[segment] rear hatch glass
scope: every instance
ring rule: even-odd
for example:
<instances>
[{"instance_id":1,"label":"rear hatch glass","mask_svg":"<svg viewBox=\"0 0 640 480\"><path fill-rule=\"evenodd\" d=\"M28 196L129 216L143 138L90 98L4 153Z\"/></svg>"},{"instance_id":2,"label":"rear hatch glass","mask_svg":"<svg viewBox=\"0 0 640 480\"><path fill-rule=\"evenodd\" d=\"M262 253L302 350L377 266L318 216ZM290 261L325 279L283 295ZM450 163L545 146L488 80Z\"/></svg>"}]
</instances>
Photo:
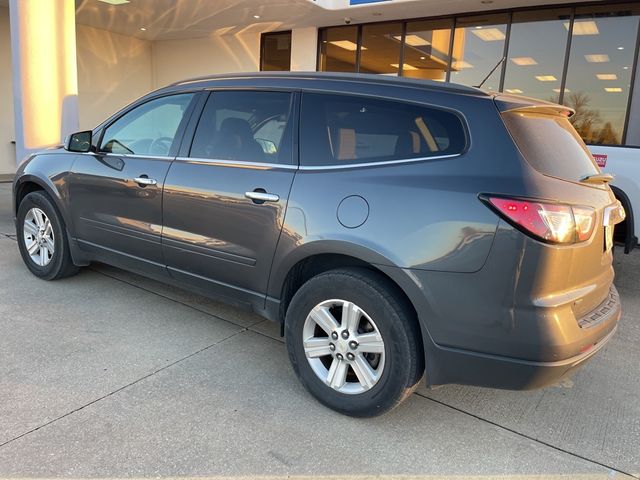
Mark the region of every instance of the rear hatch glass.
<instances>
[{"instance_id":1,"label":"rear hatch glass","mask_svg":"<svg viewBox=\"0 0 640 480\"><path fill-rule=\"evenodd\" d=\"M527 161L540 173L562 179L577 182L586 176L601 173L583 141L569 121L567 117L559 114L541 113L534 111L507 111L501 115L507 128L519 149Z\"/></svg>"}]
</instances>

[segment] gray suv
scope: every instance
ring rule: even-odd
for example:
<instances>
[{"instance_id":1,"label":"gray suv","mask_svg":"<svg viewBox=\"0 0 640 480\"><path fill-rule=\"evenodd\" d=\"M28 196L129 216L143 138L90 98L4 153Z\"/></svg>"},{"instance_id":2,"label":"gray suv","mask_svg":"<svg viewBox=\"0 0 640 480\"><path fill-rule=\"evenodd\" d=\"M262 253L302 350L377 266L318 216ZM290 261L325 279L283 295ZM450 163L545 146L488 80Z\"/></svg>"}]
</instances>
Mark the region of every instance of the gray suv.
<instances>
[{"instance_id":1,"label":"gray suv","mask_svg":"<svg viewBox=\"0 0 640 480\"><path fill-rule=\"evenodd\" d=\"M376 76L304 73L214 76L177 83L143 97L93 130L71 135L64 146L33 155L18 170L13 191L20 252L29 270L47 280L65 277L96 260L233 303L281 324L293 368L303 384L320 402L344 414L366 417L381 414L402 402L425 375L428 385L454 383L514 389L538 388L553 383L600 350L615 330L621 312L612 269L613 226L625 217L608 184L567 118L573 113L563 106L454 85Z\"/></svg>"}]
</instances>

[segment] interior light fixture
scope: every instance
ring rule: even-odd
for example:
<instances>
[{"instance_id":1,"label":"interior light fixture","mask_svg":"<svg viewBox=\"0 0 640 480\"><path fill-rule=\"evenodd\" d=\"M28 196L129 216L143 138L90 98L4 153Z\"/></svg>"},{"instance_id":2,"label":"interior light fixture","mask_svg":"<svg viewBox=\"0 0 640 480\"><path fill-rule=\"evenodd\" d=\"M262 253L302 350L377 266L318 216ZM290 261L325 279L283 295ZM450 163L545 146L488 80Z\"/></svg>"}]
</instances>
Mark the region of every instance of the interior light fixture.
<instances>
[{"instance_id":1,"label":"interior light fixture","mask_svg":"<svg viewBox=\"0 0 640 480\"><path fill-rule=\"evenodd\" d=\"M585 55L585 60L586 58L587 62L594 63L605 63L610 61L610 59L608 55L604 54L587 54L589 55Z\"/></svg>"},{"instance_id":2,"label":"interior light fixture","mask_svg":"<svg viewBox=\"0 0 640 480\"><path fill-rule=\"evenodd\" d=\"M405 42L407 45L414 46L427 46L432 44L427 40L417 35L413 34L407 34L405 37Z\"/></svg>"},{"instance_id":3,"label":"interior light fixture","mask_svg":"<svg viewBox=\"0 0 640 480\"><path fill-rule=\"evenodd\" d=\"M147 31L147 28L143 27L139 27L141 28L138 30L145 32L143 31Z\"/></svg>"},{"instance_id":4,"label":"interior light fixture","mask_svg":"<svg viewBox=\"0 0 640 480\"><path fill-rule=\"evenodd\" d=\"M530 57L515 57L511 59L513 63L519 66L526 66L537 65L538 63L534 58Z\"/></svg>"},{"instance_id":5,"label":"interior light fixture","mask_svg":"<svg viewBox=\"0 0 640 480\"><path fill-rule=\"evenodd\" d=\"M114 5L120 5L130 3L130 0L98 0L100 1L107 4Z\"/></svg>"},{"instance_id":6,"label":"interior light fixture","mask_svg":"<svg viewBox=\"0 0 640 480\"><path fill-rule=\"evenodd\" d=\"M484 41L497 41L504 40L506 37L502 31L497 28L485 28L487 29L473 30L472 29L472 33L476 35L479 38Z\"/></svg>"},{"instance_id":7,"label":"interior light fixture","mask_svg":"<svg viewBox=\"0 0 640 480\"><path fill-rule=\"evenodd\" d=\"M557 81L557 79L555 76L551 75L538 75L540 76L535 76L536 79L543 82L548 82Z\"/></svg>"},{"instance_id":8,"label":"interior light fixture","mask_svg":"<svg viewBox=\"0 0 640 480\"><path fill-rule=\"evenodd\" d=\"M459 70L471 68L473 68L473 65L466 61L462 60L457 60L459 61L454 61L452 64L452 68Z\"/></svg>"},{"instance_id":9,"label":"interior light fixture","mask_svg":"<svg viewBox=\"0 0 640 480\"><path fill-rule=\"evenodd\" d=\"M425 56L421 56L420 59L421 60L426 60L426 57Z\"/></svg>"},{"instance_id":10,"label":"interior light fixture","mask_svg":"<svg viewBox=\"0 0 640 480\"><path fill-rule=\"evenodd\" d=\"M622 88L618 87L605 87L605 91L609 93L619 93L623 91Z\"/></svg>"},{"instance_id":11,"label":"interior light fixture","mask_svg":"<svg viewBox=\"0 0 640 480\"><path fill-rule=\"evenodd\" d=\"M624 50L624 47L620 46L616 48L619 50Z\"/></svg>"},{"instance_id":12,"label":"interior light fixture","mask_svg":"<svg viewBox=\"0 0 640 480\"><path fill-rule=\"evenodd\" d=\"M258 14L252 16L254 17L252 18L259 19L261 18L260 15L256 15Z\"/></svg>"},{"instance_id":13,"label":"interior light fixture","mask_svg":"<svg viewBox=\"0 0 640 480\"><path fill-rule=\"evenodd\" d=\"M412 70L418 70L418 68L412 65L404 63L403 70L409 71ZM399 69L400 64L389 64L393 67L397 69Z\"/></svg>"},{"instance_id":14,"label":"interior light fixture","mask_svg":"<svg viewBox=\"0 0 640 480\"><path fill-rule=\"evenodd\" d=\"M599 31L596 22L590 20L588 21L575 21L573 25L573 35L577 36L588 35L598 35ZM568 30L570 26L570 22L564 22L564 27Z\"/></svg>"},{"instance_id":15,"label":"interior light fixture","mask_svg":"<svg viewBox=\"0 0 640 480\"><path fill-rule=\"evenodd\" d=\"M519 94L523 93L523 91L519 89L515 88L513 89L505 89L506 92L512 94Z\"/></svg>"},{"instance_id":16,"label":"interior light fixture","mask_svg":"<svg viewBox=\"0 0 640 480\"><path fill-rule=\"evenodd\" d=\"M357 49L357 44L351 41L345 40L339 40L337 41L330 41L329 43L338 47L341 48L351 51L356 51ZM363 46L362 45L361 50L367 50L367 48Z\"/></svg>"},{"instance_id":17,"label":"interior light fixture","mask_svg":"<svg viewBox=\"0 0 640 480\"><path fill-rule=\"evenodd\" d=\"M616 74L596 74L597 79L602 80L617 80L617 78L618 78Z\"/></svg>"},{"instance_id":18,"label":"interior light fixture","mask_svg":"<svg viewBox=\"0 0 640 480\"><path fill-rule=\"evenodd\" d=\"M555 88L552 90L556 93L560 93L561 91L561 89L559 88ZM571 90L567 88L566 89L565 87L564 92L567 93L571 92Z\"/></svg>"}]
</instances>

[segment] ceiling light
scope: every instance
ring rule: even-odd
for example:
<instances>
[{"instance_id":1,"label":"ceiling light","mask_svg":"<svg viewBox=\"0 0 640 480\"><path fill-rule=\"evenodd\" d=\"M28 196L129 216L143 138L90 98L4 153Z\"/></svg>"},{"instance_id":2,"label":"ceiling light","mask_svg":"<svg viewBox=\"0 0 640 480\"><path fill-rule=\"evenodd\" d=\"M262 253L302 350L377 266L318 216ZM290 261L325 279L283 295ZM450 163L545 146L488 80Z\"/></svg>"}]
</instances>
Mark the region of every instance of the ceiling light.
<instances>
[{"instance_id":1,"label":"ceiling light","mask_svg":"<svg viewBox=\"0 0 640 480\"><path fill-rule=\"evenodd\" d=\"M511 59L513 63L520 66L524 66L537 65L538 63L534 58L530 57L515 57Z\"/></svg>"},{"instance_id":2,"label":"ceiling light","mask_svg":"<svg viewBox=\"0 0 640 480\"><path fill-rule=\"evenodd\" d=\"M585 58L588 62L593 63L605 63L610 61L609 56L605 54L588 54L590 55L585 55Z\"/></svg>"},{"instance_id":3,"label":"ceiling light","mask_svg":"<svg viewBox=\"0 0 640 480\"><path fill-rule=\"evenodd\" d=\"M98 1L112 5L120 5L130 3L130 0L100 0Z\"/></svg>"},{"instance_id":4,"label":"ceiling light","mask_svg":"<svg viewBox=\"0 0 640 480\"><path fill-rule=\"evenodd\" d=\"M498 41L503 40L506 38L503 32L497 28L489 28L485 29L477 30L472 30L472 33L476 35L479 38L484 41Z\"/></svg>"},{"instance_id":5,"label":"ceiling light","mask_svg":"<svg viewBox=\"0 0 640 480\"><path fill-rule=\"evenodd\" d=\"M421 56L420 59L421 60L426 60L426 57L425 56Z\"/></svg>"},{"instance_id":6,"label":"ceiling light","mask_svg":"<svg viewBox=\"0 0 640 480\"><path fill-rule=\"evenodd\" d=\"M418 68L409 64L406 64L406 62L403 66L403 70L409 71L412 70L418 70ZM393 67L397 69L399 69L399 64L389 64Z\"/></svg>"},{"instance_id":7,"label":"ceiling light","mask_svg":"<svg viewBox=\"0 0 640 480\"><path fill-rule=\"evenodd\" d=\"M605 87L605 91L609 93L619 93L623 91L622 88L618 87Z\"/></svg>"},{"instance_id":8,"label":"ceiling light","mask_svg":"<svg viewBox=\"0 0 640 480\"><path fill-rule=\"evenodd\" d=\"M139 31L140 30L141 31L145 31L148 29L144 27L140 27Z\"/></svg>"},{"instance_id":9,"label":"ceiling light","mask_svg":"<svg viewBox=\"0 0 640 480\"><path fill-rule=\"evenodd\" d=\"M551 75L541 75L539 76L535 76L536 79L543 82L548 82L557 81L557 79L555 76Z\"/></svg>"},{"instance_id":10,"label":"ceiling light","mask_svg":"<svg viewBox=\"0 0 640 480\"><path fill-rule=\"evenodd\" d=\"M597 79L602 80L617 80L617 75L615 74L596 74Z\"/></svg>"},{"instance_id":11,"label":"ceiling light","mask_svg":"<svg viewBox=\"0 0 640 480\"><path fill-rule=\"evenodd\" d=\"M620 46L616 48L619 50L624 50L624 47Z\"/></svg>"},{"instance_id":12,"label":"ceiling light","mask_svg":"<svg viewBox=\"0 0 640 480\"><path fill-rule=\"evenodd\" d=\"M553 91L556 93L560 93L561 91L562 90L558 88L554 88ZM571 90L567 88L565 88L564 91L566 93L570 92Z\"/></svg>"},{"instance_id":13,"label":"ceiling light","mask_svg":"<svg viewBox=\"0 0 640 480\"><path fill-rule=\"evenodd\" d=\"M573 35L579 36L582 35L598 35L599 31L597 25L594 21L575 21L573 27ZM564 27L568 30L571 22L564 22Z\"/></svg>"},{"instance_id":14,"label":"ceiling light","mask_svg":"<svg viewBox=\"0 0 640 480\"><path fill-rule=\"evenodd\" d=\"M623 68L624 70L628 70L630 68L628 66L624 66Z\"/></svg>"},{"instance_id":15,"label":"ceiling light","mask_svg":"<svg viewBox=\"0 0 640 480\"><path fill-rule=\"evenodd\" d=\"M260 15L256 15L258 14L254 15L253 14L253 18L258 19L260 19Z\"/></svg>"},{"instance_id":16,"label":"ceiling light","mask_svg":"<svg viewBox=\"0 0 640 480\"><path fill-rule=\"evenodd\" d=\"M351 51L356 51L357 49L357 44L351 41L345 40L341 40L337 41L334 41L328 42L340 48L342 48ZM361 50L367 50L367 48L363 46L362 45Z\"/></svg>"},{"instance_id":17,"label":"ceiling light","mask_svg":"<svg viewBox=\"0 0 640 480\"><path fill-rule=\"evenodd\" d=\"M452 68L459 70L470 68L473 68L473 65L463 60L457 60L459 61L454 61L452 64Z\"/></svg>"},{"instance_id":18,"label":"ceiling light","mask_svg":"<svg viewBox=\"0 0 640 480\"><path fill-rule=\"evenodd\" d=\"M516 89L505 89L506 92L512 94L519 94L523 93L523 91L519 89L515 88Z\"/></svg>"},{"instance_id":19,"label":"ceiling light","mask_svg":"<svg viewBox=\"0 0 640 480\"><path fill-rule=\"evenodd\" d=\"M427 46L431 44L429 41L417 35L413 34L407 34L405 37L405 42L407 45L414 46ZM400 37L396 37L394 38L398 38Z\"/></svg>"}]
</instances>

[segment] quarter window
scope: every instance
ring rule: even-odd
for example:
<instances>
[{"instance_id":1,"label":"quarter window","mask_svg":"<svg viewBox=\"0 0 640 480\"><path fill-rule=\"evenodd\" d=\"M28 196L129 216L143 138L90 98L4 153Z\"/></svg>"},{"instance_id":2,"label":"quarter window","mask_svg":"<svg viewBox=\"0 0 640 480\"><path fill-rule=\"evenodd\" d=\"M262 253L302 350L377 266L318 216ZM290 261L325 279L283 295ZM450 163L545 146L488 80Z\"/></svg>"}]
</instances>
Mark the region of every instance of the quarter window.
<instances>
[{"instance_id":1,"label":"quarter window","mask_svg":"<svg viewBox=\"0 0 640 480\"><path fill-rule=\"evenodd\" d=\"M461 121L457 115L438 109L391 101L341 95L303 94L301 121L301 163L308 165L331 165L350 164L429 157L462 153L466 144L466 137Z\"/></svg>"},{"instance_id":2,"label":"quarter window","mask_svg":"<svg viewBox=\"0 0 640 480\"><path fill-rule=\"evenodd\" d=\"M193 98L194 93L173 95L155 99L134 108L110 125L105 131L102 141L101 152L130 155L169 156L179 127L185 112Z\"/></svg>"},{"instance_id":3,"label":"quarter window","mask_svg":"<svg viewBox=\"0 0 640 480\"><path fill-rule=\"evenodd\" d=\"M291 134L289 126L291 103L291 94L284 92L264 92L227 91L211 93L200 119L191 148L190 157L197 158L241 161L250 162L291 164Z\"/></svg>"}]
</instances>

